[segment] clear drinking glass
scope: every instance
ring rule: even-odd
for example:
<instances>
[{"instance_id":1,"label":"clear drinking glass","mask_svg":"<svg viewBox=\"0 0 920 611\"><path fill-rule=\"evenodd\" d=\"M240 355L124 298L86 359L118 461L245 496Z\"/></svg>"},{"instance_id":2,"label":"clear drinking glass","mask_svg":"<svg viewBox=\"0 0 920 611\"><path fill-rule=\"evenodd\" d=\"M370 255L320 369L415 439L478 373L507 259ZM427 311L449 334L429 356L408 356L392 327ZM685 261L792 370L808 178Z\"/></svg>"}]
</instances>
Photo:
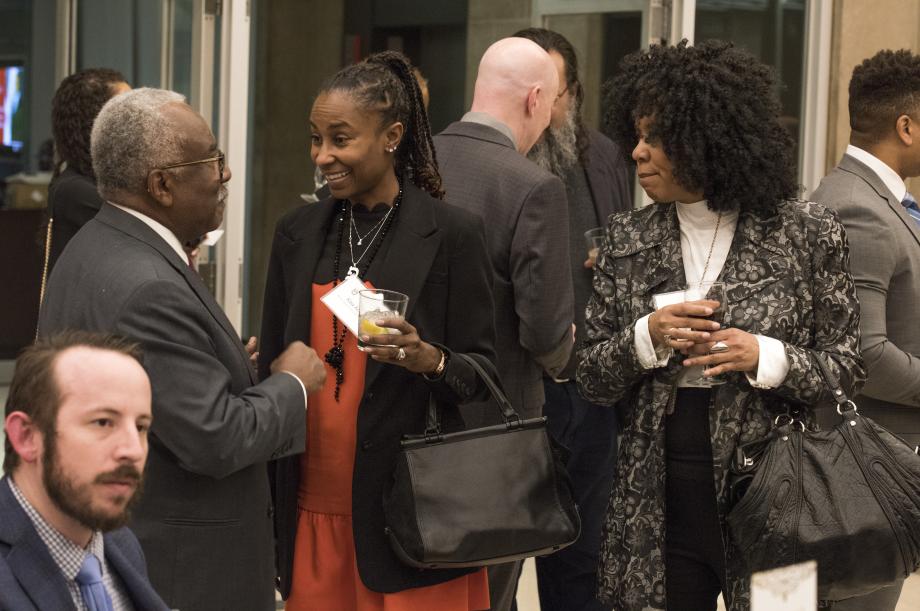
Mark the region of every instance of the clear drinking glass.
<instances>
[{"instance_id":1,"label":"clear drinking glass","mask_svg":"<svg viewBox=\"0 0 920 611\"><path fill-rule=\"evenodd\" d=\"M689 285L685 291L685 301L695 301L705 299L718 301L719 305L707 319L718 323L724 327L725 321L725 307L726 295L724 282L701 282ZM693 385L710 387L722 384L726 381L722 375L706 376L701 373L697 378L690 381ZM720 342L716 342L710 350L710 354L724 351L729 348Z\"/></svg>"},{"instance_id":2,"label":"clear drinking glass","mask_svg":"<svg viewBox=\"0 0 920 611\"><path fill-rule=\"evenodd\" d=\"M596 261L597 255L605 237L605 227L598 227L589 230L584 233L588 252L587 253L588 258L593 261Z\"/></svg>"},{"instance_id":3,"label":"clear drinking glass","mask_svg":"<svg viewBox=\"0 0 920 611\"><path fill-rule=\"evenodd\" d=\"M361 335L369 335L400 334L397 329L382 327L377 324L380 320L395 318L404 318L407 310L408 296L399 292L380 289L367 289L359 292L359 327L358 346L360 350L367 346L391 346L391 344L376 344L362 341Z\"/></svg>"}]
</instances>

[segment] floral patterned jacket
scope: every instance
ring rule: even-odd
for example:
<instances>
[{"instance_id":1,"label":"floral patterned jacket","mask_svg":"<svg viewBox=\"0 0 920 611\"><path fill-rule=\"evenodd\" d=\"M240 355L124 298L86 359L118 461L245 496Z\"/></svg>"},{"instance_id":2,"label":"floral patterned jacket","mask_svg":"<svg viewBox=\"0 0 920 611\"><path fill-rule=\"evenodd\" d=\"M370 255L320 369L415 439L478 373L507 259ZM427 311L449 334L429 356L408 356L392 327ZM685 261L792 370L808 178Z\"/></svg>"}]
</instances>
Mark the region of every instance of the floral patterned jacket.
<instances>
[{"instance_id":1,"label":"floral patterned jacket","mask_svg":"<svg viewBox=\"0 0 920 611\"><path fill-rule=\"evenodd\" d=\"M833 401L816 367L809 359L807 348L821 352L851 397L865 380L865 370L858 348L858 306L844 231L833 212L818 204L787 200L769 212L742 211L720 279L727 284L727 314L733 327L782 340L791 367L781 386L770 390L754 389L738 371L728 374L728 383L715 388L710 420L717 501L726 553L726 601L732 611L749 608L748 576L739 552L732 544L723 519L728 511L728 464L737 445L766 435L776 414L794 410L810 421L814 405ZM684 288L685 280L675 204L657 204L611 216L594 276L594 293L587 306L587 339L579 354L577 380L582 393L589 401L617 406L626 413L626 424L620 446L617 475L605 521L598 577L598 596L619 611L665 609L664 530L665 516L665 413L675 395L675 381L680 369L681 354L676 353L665 367L647 370L640 365L634 345L634 321L653 310L652 295Z\"/></svg>"}]
</instances>

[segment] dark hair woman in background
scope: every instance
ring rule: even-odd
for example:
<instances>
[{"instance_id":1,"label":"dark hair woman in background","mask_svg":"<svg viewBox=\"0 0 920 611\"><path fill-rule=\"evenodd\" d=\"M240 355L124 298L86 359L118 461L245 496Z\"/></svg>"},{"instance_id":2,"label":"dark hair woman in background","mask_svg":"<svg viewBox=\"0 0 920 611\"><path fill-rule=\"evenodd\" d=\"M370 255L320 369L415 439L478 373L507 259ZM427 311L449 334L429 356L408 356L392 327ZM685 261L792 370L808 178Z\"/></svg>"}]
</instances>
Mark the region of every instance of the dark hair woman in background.
<instances>
[{"instance_id":1,"label":"dark hair woman in background","mask_svg":"<svg viewBox=\"0 0 920 611\"><path fill-rule=\"evenodd\" d=\"M52 133L57 156L57 161L49 188L48 206L49 216L52 220L51 247L48 265L50 270L67 243L84 224L95 216L103 202L97 191L90 152L90 136L94 120L103 106L111 97L130 89L123 75L115 70L104 68L89 68L68 76L61 82L52 99Z\"/></svg>"},{"instance_id":2,"label":"dark hair woman in background","mask_svg":"<svg viewBox=\"0 0 920 611\"><path fill-rule=\"evenodd\" d=\"M433 393L445 406L444 418L454 429L463 426L456 404L487 398L487 390L468 365L452 355L455 351L494 362L491 275L480 219L442 201L441 183L420 91L409 62L399 53L384 52L341 70L321 88L310 113L312 159L327 180L332 197L293 210L278 223L273 244L265 296L260 367L263 372L288 343L301 339L327 358L328 374L325 388L309 397L306 453L274 462L275 517L281 592L289 610L332 609L347 611L473 610L489 608L485 570L417 570L401 563L392 551L384 533L383 492L392 475L402 435L423 432L429 396ZM319 299L344 280L352 267L363 284L409 295L407 317L380 323L402 333L388 336L389 347L358 349L356 339Z\"/></svg>"},{"instance_id":3,"label":"dark hair woman in background","mask_svg":"<svg viewBox=\"0 0 920 611\"><path fill-rule=\"evenodd\" d=\"M607 90L607 120L612 136L635 160L640 184L656 204L611 217L594 276L594 294L587 307L587 343L579 354L578 382L586 399L605 404L617 404L627 412L614 489L608 508L599 566L599 595L620 610L714 611L720 590L731 610L747 609L750 600L743 561L723 522L729 508L727 469L736 445L763 437L777 414L795 413L810 421L814 404L832 399L809 352L823 357L849 394L864 382L865 372L858 350L858 306L843 231L834 214L817 204L795 200L794 144L781 123L773 72L749 54L715 40L695 46L655 47L626 57ZM727 302L699 299L654 308L654 296L716 280L724 283ZM725 312L719 320L709 320L719 309Z\"/></svg>"}]
</instances>

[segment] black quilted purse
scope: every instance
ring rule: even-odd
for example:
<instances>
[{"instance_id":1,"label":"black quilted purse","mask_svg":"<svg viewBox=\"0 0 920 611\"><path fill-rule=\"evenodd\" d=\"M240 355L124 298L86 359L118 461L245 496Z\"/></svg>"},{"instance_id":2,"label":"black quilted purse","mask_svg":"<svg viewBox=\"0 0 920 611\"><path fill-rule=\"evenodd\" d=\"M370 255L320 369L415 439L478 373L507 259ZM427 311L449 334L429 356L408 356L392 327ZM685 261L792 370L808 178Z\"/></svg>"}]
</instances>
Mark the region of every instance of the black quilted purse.
<instances>
[{"instance_id":1,"label":"black quilted purse","mask_svg":"<svg viewBox=\"0 0 920 611\"><path fill-rule=\"evenodd\" d=\"M521 419L499 387L474 359L458 353L452 356L467 361L487 385L502 414L502 424L451 433L442 433L439 408L432 397L425 433L404 438L391 485L384 495L386 532L395 553L406 564L421 568L455 568L491 565L554 552L573 543L580 534L580 521L571 486L559 451L545 430L545 418Z\"/></svg>"},{"instance_id":2,"label":"black quilted purse","mask_svg":"<svg viewBox=\"0 0 920 611\"><path fill-rule=\"evenodd\" d=\"M737 449L731 468L731 489L739 499L727 517L730 534L746 560L749 572L759 571L813 559L818 563L818 599L834 601L865 594L902 579L920 567L920 457L913 448L869 419L860 415L820 356L811 353L835 399L841 421L831 430L812 431L792 416L780 415L768 437Z\"/></svg>"}]
</instances>

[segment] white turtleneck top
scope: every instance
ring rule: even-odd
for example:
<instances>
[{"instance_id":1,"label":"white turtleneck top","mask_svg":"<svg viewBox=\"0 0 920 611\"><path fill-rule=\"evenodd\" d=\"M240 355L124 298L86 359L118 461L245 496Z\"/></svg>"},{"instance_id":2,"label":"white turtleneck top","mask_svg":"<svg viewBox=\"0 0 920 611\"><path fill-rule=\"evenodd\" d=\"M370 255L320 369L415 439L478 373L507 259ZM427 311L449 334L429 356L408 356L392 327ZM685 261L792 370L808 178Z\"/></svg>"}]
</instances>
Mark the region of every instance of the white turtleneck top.
<instances>
[{"instance_id":1,"label":"white turtleneck top","mask_svg":"<svg viewBox=\"0 0 920 611\"><path fill-rule=\"evenodd\" d=\"M705 200L692 203L677 203L676 207L680 230L681 247L686 283L692 285L705 281L716 281L726 261L738 221L738 211L723 212L719 222L719 213L709 209ZM746 372L749 383L755 388L775 388L784 380L788 372L789 364L783 343L775 339L755 334L759 345L759 361L755 377ZM649 313L635 322L635 346L640 363L647 369L665 366L672 355L672 349L665 347L656 353L648 328ZM690 381L699 377L702 371L702 365L684 369L678 378L677 387L691 386Z\"/></svg>"}]
</instances>

